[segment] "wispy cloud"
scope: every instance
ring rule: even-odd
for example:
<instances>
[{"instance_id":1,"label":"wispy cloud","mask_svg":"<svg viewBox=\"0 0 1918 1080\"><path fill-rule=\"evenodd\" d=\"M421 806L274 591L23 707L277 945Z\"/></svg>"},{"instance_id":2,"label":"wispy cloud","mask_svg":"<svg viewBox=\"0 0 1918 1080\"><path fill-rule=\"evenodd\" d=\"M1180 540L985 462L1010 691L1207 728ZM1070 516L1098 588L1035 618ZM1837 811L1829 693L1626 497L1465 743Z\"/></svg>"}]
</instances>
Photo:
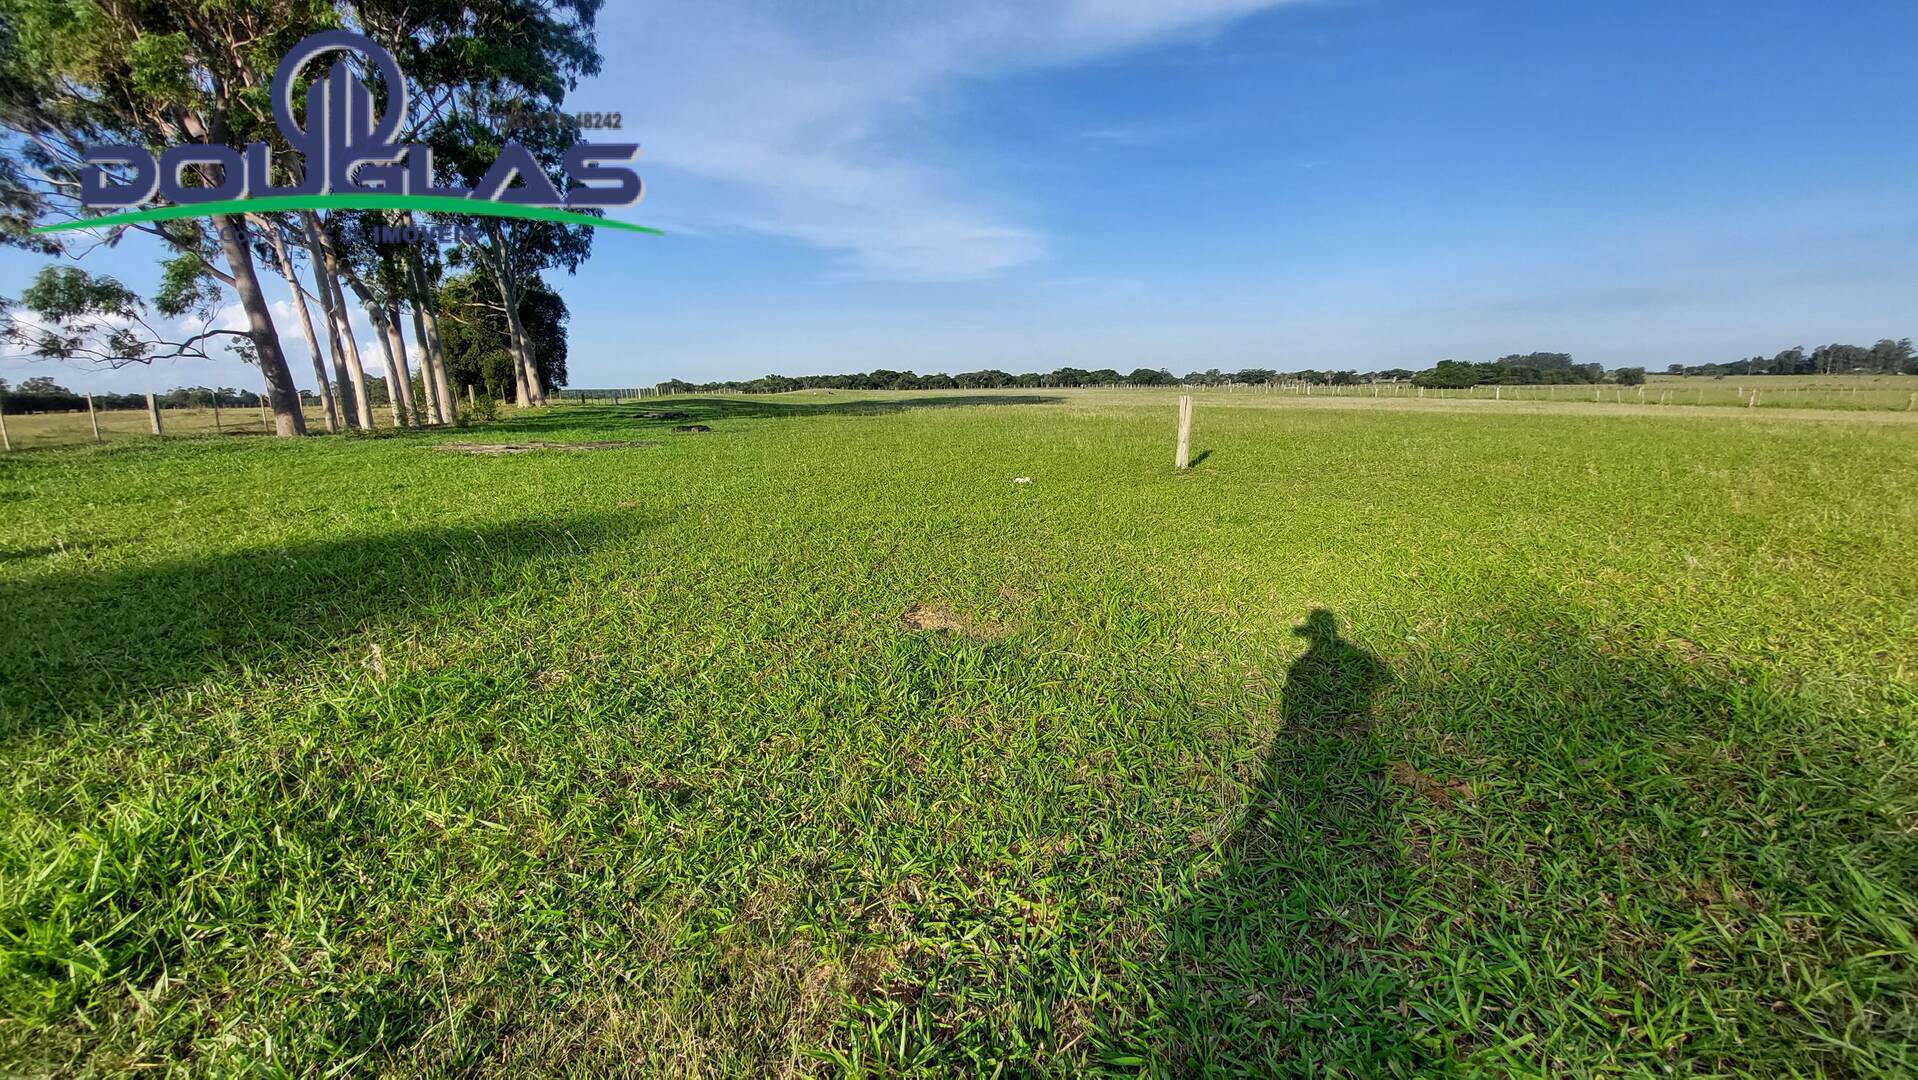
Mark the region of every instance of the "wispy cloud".
<instances>
[{"instance_id":1,"label":"wispy cloud","mask_svg":"<svg viewBox=\"0 0 1918 1080\"><path fill-rule=\"evenodd\" d=\"M603 76L576 94L577 108L622 112L626 135L644 143L650 192L644 215L701 231L741 229L790 239L830 252L843 270L877 277L944 280L987 277L1044 256L1047 239L969 177L978 174L939 138L941 103L967 81L1063 66L1164 42L1200 38L1241 16L1288 0L898 0L888 4L667 0L637 8L602 12L601 51L613 60Z\"/></svg>"}]
</instances>

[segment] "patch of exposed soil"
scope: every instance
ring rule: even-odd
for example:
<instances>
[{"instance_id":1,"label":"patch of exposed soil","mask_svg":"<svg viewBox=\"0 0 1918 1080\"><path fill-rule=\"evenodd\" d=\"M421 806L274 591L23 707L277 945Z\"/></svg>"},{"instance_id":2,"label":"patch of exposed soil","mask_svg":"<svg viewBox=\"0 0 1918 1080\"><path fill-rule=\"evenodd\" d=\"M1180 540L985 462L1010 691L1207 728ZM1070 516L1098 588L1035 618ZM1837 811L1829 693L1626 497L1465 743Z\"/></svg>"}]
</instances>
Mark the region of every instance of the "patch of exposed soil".
<instances>
[{"instance_id":1,"label":"patch of exposed soil","mask_svg":"<svg viewBox=\"0 0 1918 1080\"><path fill-rule=\"evenodd\" d=\"M1390 775L1393 782L1401 786L1411 788L1426 799L1441 805L1448 805L1458 799L1471 799L1471 787L1462 780L1455 779L1448 782L1442 782L1431 776L1420 771L1408 762L1394 762L1391 767Z\"/></svg>"},{"instance_id":2,"label":"patch of exposed soil","mask_svg":"<svg viewBox=\"0 0 1918 1080\"><path fill-rule=\"evenodd\" d=\"M901 623L909 629L925 631L947 631L978 639L993 640L1010 635L1015 629L1005 624L969 618L940 603L922 603L916 605L901 617Z\"/></svg>"},{"instance_id":3,"label":"patch of exposed soil","mask_svg":"<svg viewBox=\"0 0 1918 1080\"><path fill-rule=\"evenodd\" d=\"M451 442L438 444L438 448L443 450L477 455L490 456L517 454L546 450L582 451L657 447L658 442L639 440L600 440L572 442L486 443Z\"/></svg>"}]
</instances>

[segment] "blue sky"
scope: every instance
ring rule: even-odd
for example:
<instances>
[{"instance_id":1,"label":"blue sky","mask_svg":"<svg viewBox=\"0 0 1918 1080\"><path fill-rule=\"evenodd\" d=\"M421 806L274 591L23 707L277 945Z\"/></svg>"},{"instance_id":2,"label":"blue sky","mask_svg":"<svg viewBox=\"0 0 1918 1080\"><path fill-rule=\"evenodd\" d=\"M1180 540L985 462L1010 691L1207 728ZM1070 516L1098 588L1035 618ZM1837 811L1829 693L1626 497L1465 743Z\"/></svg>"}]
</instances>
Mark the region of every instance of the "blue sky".
<instances>
[{"instance_id":1,"label":"blue sky","mask_svg":"<svg viewBox=\"0 0 1918 1080\"><path fill-rule=\"evenodd\" d=\"M1794 345L1918 335L1918 101L1910 77L1918 4L1898 2L1561 2L1541 0L959 0L820 3L669 0L608 5L600 27L606 72L577 91L573 108L622 113L626 137L643 142L647 200L624 216L667 229L665 238L603 233L578 275L554 279L572 309L572 383L593 387L830 371L1169 367L1386 368L1547 349L1614 366L1726 360ZM242 365L184 361L111 373L0 362L0 377L50 372L76 388L156 389L184 383L258 384ZM149 287L151 259L138 249L92 255L86 264ZM0 294L15 295L40 260L0 252ZM298 382L312 381L296 322L280 323Z\"/></svg>"}]
</instances>

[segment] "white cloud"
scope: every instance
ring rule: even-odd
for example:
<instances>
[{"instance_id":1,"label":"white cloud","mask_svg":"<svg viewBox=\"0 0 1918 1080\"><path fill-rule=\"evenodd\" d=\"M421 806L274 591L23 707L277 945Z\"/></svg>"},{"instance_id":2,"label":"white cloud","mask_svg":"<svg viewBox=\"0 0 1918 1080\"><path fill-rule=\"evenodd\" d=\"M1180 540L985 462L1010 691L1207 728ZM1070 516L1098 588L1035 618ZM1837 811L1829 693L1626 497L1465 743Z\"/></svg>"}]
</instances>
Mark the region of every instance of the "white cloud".
<instances>
[{"instance_id":1,"label":"white cloud","mask_svg":"<svg viewBox=\"0 0 1918 1080\"><path fill-rule=\"evenodd\" d=\"M892 278L957 279L987 276L1044 256L1046 239L1007 210L936 137L937 98L966 80L1060 66L1171 39L1209 33L1232 19L1287 0L899 0L889 3L794 4L747 0L670 0L602 12L600 42L609 70L573 97L575 108L622 112L623 136L643 143L650 192L639 216L684 231L740 229L788 238L834 253L842 266L855 272Z\"/></svg>"},{"instance_id":2,"label":"white cloud","mask_svg":"<svg viewBox=\"0 0 1918 1080\"><path fill-rule=\"evenodd\" d=\"M249 329L249 323L243 307L238 301L234 300L220 308L215 314L210 329L226 331L245 331Z\"/></svg>"}]
</instances>

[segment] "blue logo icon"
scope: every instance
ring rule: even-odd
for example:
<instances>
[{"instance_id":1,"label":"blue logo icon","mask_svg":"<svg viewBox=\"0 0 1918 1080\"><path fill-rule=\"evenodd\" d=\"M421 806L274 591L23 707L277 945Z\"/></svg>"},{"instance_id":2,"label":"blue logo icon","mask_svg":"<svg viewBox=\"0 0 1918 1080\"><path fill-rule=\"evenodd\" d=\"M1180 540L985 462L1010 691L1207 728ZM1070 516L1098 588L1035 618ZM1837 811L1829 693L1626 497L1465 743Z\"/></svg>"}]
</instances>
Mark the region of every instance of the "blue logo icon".
<instances>
[{"instance_id":1,"label":"blue logo icon","mask_svg":"<svg viewBox=\"0 0 1918 1080\"><path fill-rule=\"evenodd\" d=\"M325 206L462 212L641 228L564 211L632 206L644 198L644 183L630 165L641 152L637 143L575 143L561 161L569 183L562 192L527 146L508 141L474 187L435 184L431 147L397 141L408 117L409 86L393 54L363 35L335 28L307 36L283 57L271 86L273 117L293 155L280 157L282 183L275 183L273 148L261 141L241 149L204 142L170 147L157 157L138 146L112 145L87 148L80 176L82 204L93 209L135 208L158 196L178 206L138 212L144 218L188 216L176 208L224 203L215 213ZM312 61L336 52L357 54L385 87L384 111L344 55L334 60L325 75L308 86L299 116L295 114L296 81ZM48 227L42 231L137 220L123 214ZM190 187L182 178L189 168L216 182ZM114 165L130 175L117 181L105 168Z\"/></svg>"}]
</instances>

